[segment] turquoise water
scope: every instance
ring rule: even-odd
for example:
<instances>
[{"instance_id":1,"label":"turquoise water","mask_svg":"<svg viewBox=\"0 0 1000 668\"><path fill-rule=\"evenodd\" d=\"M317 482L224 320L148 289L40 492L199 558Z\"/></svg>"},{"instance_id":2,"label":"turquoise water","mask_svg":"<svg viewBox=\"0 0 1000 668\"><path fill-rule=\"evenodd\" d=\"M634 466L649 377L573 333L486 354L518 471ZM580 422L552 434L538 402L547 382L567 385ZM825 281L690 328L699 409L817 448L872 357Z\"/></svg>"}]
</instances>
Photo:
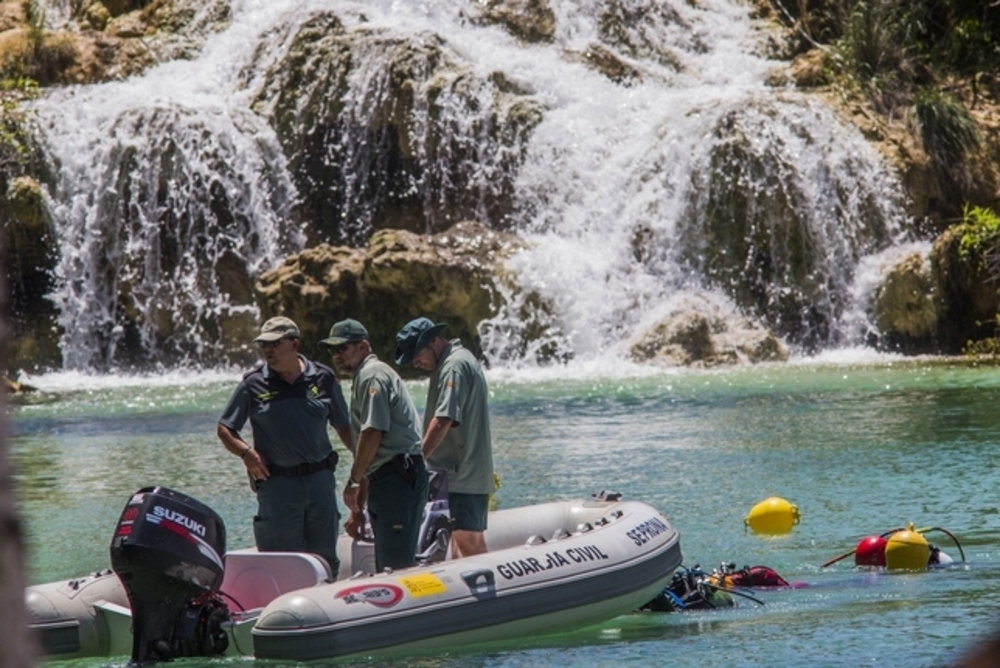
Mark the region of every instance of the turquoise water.
<instances>
[{"instance_id":1,"label":"turquoise water","mask_svg":"<svg viewBox=\"0 0 1000 668\"><path fill-rule=\"evenodd\" d=\"M1000 624L997 606L1000 588L1000 474L995 457L1000 441L1000 367L934 361L882 361L862 365L804 364L705 371L579 375L573 378L497 372L490 377L496 462L503 484L495 498L501 507L585 496L609 488L659 507L681 531L685 565L713 568L723 561L771 566L787 579L809 583L802 589L755 593L764 606L743 599L734 609L678 614L633 614L567 635L535 638L452 654L395 661L389 665L450 666L945 666ZM37 584L106 568L112 528L128 496L140 487L159 483L190 494L219 511L228 526L230 548L250 545L253 504L239 460L226 453L214 436L214 424L238 376L215 373L167 380L37 378L45 392L37 402L13 408L11 450L29 539L29 581ZM903 574L859 573L849 558L823 571L820 564L853 548L861 537L910 523L946 528L957 536L969 562L947 570ZM798 505L803 520L790 535L767 538L748 533L742 520L753 504L776 495ZM264 662L204 659L175 662L175 666L248 665ZM957 560L959 551L945 534L927 536ZM124 658L55 663L88 666L124 665ZM414 396L422 406L424 388L416 382Z\"/></svg>"}]
</instances>

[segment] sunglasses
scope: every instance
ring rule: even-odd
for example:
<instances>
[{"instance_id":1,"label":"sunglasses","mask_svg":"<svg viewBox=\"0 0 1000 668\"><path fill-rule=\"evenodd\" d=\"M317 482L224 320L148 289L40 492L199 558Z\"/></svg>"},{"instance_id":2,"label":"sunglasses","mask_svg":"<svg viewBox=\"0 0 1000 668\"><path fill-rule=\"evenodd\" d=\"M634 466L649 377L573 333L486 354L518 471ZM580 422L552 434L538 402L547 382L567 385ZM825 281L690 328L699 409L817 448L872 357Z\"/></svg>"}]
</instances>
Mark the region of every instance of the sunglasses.
<instances>
[{"instance_id":1,"label":"sunglasses","mask_svg":"<svg viewBox=\"0 0 1000 668\"><path fill-rule=\"evenodd\" d=\"M330 347L329 351L331 355L338 355L344 353L349 347L358 343L357 341L351 341L336 346Z\"/></svg>"},{"instance_id":2,"label":"sunglasses","mask_svg":"<svg viewBox=\"0 0 1000 668\"><path fill-rule=\"evenodd\" d=\"M296 337L292 337L286 336L273 341L262 341L258 342L259 348L264 349L270 349L275 348L280 345L282 341L292 339Z\"/></svg>"}]
</instances>

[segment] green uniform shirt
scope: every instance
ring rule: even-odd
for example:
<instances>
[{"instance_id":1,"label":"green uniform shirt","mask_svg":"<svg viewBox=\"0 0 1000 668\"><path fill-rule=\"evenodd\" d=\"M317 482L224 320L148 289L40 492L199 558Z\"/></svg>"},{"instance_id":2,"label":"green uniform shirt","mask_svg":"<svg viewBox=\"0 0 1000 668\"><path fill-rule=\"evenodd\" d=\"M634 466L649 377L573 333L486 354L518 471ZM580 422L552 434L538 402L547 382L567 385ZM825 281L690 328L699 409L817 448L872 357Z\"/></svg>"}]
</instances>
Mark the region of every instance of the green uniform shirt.
<instances>
[{"instance_id":1,"label":"green uniform shirt","mask_svg":"<svg viewBox=\"0 0 1000 668\"><path fill-rule=\"evenodd\" d=\"M469 494L491 494L494 490L492 445L487 403L488 390L484 375L477 359L455 338L443 353L440 362L430 378L424 421L425 432L433 417L446 417L454 421L444 438L428 459L428 466L448 471L448 491Z\"/></svg>"},{"instance_id":2,"label":"green uniform shirt","mask_svg":"<svg viewBox=\"0 0 1000 668\"><path fill-rule=\"evenodd\" d=\"M366 358L356 372L352 383L350 412L352 435L355 445L362 431L373 428L383 432L380 446L365 475L370 474L397 454L421 454L422 439L418 429L418 414L411 396L397 373L373 354Z\"/></svg>"}]
</instances>

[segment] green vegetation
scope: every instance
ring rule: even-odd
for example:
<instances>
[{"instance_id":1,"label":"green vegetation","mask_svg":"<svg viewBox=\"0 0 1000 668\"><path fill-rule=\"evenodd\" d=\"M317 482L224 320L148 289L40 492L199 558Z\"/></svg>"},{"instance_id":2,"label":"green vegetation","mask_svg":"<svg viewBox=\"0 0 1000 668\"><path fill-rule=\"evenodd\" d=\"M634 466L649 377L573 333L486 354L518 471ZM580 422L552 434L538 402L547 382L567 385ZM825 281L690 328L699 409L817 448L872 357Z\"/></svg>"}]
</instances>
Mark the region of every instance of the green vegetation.
<instances>
[{"instance_id":1,"label":"green vegetation","mask_svg":"<svg viewBox=\"0 0 1000 668\"><path fill-rule=\"evenodd\" d=\"M980 138L976 123L964 105L954 96L935 89L916 91L911 116L931 165L940 189L946 199L952 202L966 201L971 197L975 198L976 186L976 174L969 157L976 155L980 147Z\"/></svg>"},{"instance_id":2,"label":"green vegetation","mask_svg":"<svg viewBox=\"0 0 1000 668\"><path fill-rule=\"evenodd\" d=\"M908 87L905 82L913 77L913 65L900 38L900 9L895 2L862 2L855 3L851 8L844 27L844 32L835 43L841 62L846 64L847 74L870 98L875 108L884 113L891 113L897 107L905 103Z\"/></svg>"},{"instance_id":3,"label":"green vegetation","mask_svg":"<svg viewBox=\"0 0 1000 668\"><path fill-rule=\"evenodd\" d=\"M798 21L801 28L811 39L835 47L846 68L845 74L866 82L881 79L885 91L932 85L936 79L949 74L962 76L978 84L978 76L1000 71L1000 5L991 0L773 0L783 6L785 13Z\"/></svg>"},{"instance_id":4,"label":"green vegetation","mask_svg":"<svg viewBox=\"0 0 1000 668\"><path fill-rule=\"evenodd\" d=\"M959 256L963 261L975 261L977 270L986 270L987 259L1000 240L1000 217L991 209L965 204L962 221L958 224L957 229L960 233Z\"/></svg>"},{"instance_id":5,"label":"green vegetation","mask_svg":"<svg viewBox=\"0 0 1000 668\"><path fill-rule=\"evenodd\" d=\"M994 209L965 205L962 220L955 228L959 234L959 260L970 264L978 274L985 274L989 282L1000 283L1000 217ZM978 354L985 354L982 345L994 346L991 354L995 354L1000 343L997 339L1000 334L1000 312L995 317L998 332L989 343L971 342L966 345L967 352L974 352Z\"/></svg>"},{"instance_id":6,"label":"green vegetation","mask_svg":"<svg viewBox=\"0 0 1000 668\"><path fill-rule=\"evenodd\" d=\"M28 132L25 126L26 114L22 107L22 102L36 96L38 91L37 83L30 79L0 80L0 185L5 193L7 181L26 172L31 155Z\"/></svg>"},{"instance_id":7,"label":"green vegetation","mask_svg":"<svg viewBox=\"0 0 1000 668\"><path fill-rule=\"evenodd\" d=\"M923 90L916 93L914 103L914 116L925 150L939 166L949 169L958 165L967 153L979 148L979 138L976 125L968 111L957 99L938 90Z\"/></svg>"},{"instance_id":8,"label":"green vegetation","mask_svg":"<svg viewBox=\"0 0 1000 668\"><path fill-rule=\"evenodd\" d=\"M996 337L992 337L976 341L967 341L962 351L964 356L977 359L985 357L995 359L1000 358L1000 344ZM999 330L1000 328L1000 317L997 317L997 324Z\"/></svg>"},{"instance_id":9,"label":"green vegetation","mask_svg":"<svg viewBox=\"0 0 1000 668\"><path fill-rule=\"evenodd\" d=\"M31 79L44 86L60 82L63 74L74 64L76 57L73 45L66 34L57 34L45 29L45 14L37 0L24 0L22 6L25 22L22 41L13 47L10 42L0 61L0 78L16 80L21 79Z\"/></svg>"},{"instance_id":10,"label":"green vegetation","mask_svg":"<svg viewBox=\"0 0 1000 668\"><path fill-rule=\"evenodd\" d=\"M941 219L957 218L965 201L990 205L995 187L983 181L984 172L978 164L989 149L980 139L972 113L985 100L1000 101L1000 3L996 0L761 0L771 5L778 4L804 35L803 47L818 43L831 54L826 80L831 81L847 99L862 99L887 120L909 119L929 158L940 192L938 211Z\"/></svg>"}]
</instances>

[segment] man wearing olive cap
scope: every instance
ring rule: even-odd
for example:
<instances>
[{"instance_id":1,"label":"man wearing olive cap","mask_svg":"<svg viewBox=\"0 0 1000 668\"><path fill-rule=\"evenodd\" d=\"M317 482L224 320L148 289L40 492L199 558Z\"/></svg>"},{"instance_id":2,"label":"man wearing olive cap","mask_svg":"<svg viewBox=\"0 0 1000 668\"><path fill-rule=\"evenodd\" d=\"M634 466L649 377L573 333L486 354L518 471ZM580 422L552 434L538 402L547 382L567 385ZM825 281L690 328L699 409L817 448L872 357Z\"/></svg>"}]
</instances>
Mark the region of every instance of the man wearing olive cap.
<instances>
[{"instance_id":1,"label":"man wearing olive cap","mask_svg":"<svg viewBox=\"0 0 1000 668\"><path fill-rule=\"evenodd\" d=\"M408 322L397 334L396 363L400 365L411 363L417 368L431 373L423 422L422 452L430 468L447 470L449 508L452 524L452 556L469 556L486 552L487 547L483 533L487 527L489 496L495 489L491 436L487 404L488 390L484 374L476 358L464 347L459 339L448 340L441 334L447 325L434 323L425 316Z\"/></svg>"},{"instance_id":2,"label":"man wearing olive cap","mask_svg":"<svg viewBox=\"0 0 1000 668\"><path fill-rule=\"evenodd\" d=\"M406 568L414 564L420 525L429 490L428 475L421 453L421 441L418 429L418 414L411 396L397 373L373 354L367 330L359 321L348 319L334 324L327 339L319 344L328 350L338 371L353 378L350 407L354 462L342 497L352 514L347 526L348 533L358 538L364 525L363 510L366 500L375 538L376 570Z\"/></svg>"},{"instance_id":3,"label":"man wearing olive cap","mask_svg":"<svg viewBox=\"0 0 1000 668\"><path fill-rule=\"evenodd\" d=\"M339 568L336 546L340 522L333 471L338 460L328 436L327 425L332 426L346 446L350 443L349 415L340 384L330 367L308 360L299 353L300 335L296 323L287 317L275 317L266 321L255 339L264 362L246 374L230 399L217 426L217 435L228 450L242 459L257 495L258 511L252 522L256 544L259 551L302 551L317 554L328 562L335 578ZM253 436L253 447L244 441L239 432L249 419Z\"/></svg>"}]
</instances>

